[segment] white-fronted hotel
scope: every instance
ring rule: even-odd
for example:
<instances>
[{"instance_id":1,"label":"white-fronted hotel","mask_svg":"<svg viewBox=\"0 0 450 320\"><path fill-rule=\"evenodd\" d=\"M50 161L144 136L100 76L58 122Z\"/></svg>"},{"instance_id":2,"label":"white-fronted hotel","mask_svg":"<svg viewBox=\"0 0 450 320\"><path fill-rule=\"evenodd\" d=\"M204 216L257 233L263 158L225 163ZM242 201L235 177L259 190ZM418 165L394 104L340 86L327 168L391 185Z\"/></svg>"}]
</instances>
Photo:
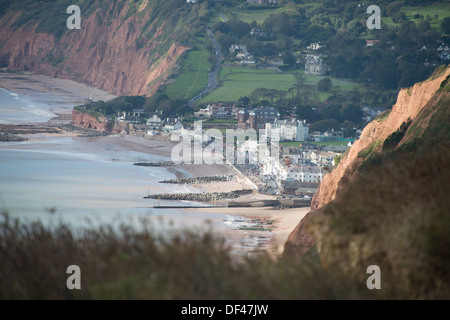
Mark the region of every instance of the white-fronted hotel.
<instances>
[{"instance_id":1,"label":"white-fronted hotel","mask_svg":"<svg viewBox=\"0 0 450 320\"><path fill-rule=\"evenodd\" d=\"M308 141L308 127L305 120L302 121L294 119L292 120L279 120L277 119L271 123L267 123L265 130L266 137L269 137L273 136L272 131L277 129L279 133L279 141Z\"/></svg>"}]
</instances>

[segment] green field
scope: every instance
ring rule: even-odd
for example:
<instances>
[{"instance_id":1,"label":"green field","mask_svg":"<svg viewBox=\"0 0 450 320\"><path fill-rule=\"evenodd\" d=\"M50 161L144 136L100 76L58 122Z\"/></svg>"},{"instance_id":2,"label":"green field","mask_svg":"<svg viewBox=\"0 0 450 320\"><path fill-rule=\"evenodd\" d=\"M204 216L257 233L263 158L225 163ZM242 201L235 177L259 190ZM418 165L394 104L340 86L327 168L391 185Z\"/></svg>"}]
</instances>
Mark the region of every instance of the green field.
<instances>
[{"instance_id":1,"label":"green field","mask_svg":"<svg viewBox=\"0 0 450 320\"><path fill-rule=\"evenodd\" d=\"M215 90L210 94L199 101L199 105L209 102L217 102L236 101L243 96L249 96L252 91L258 88L274 89L288 91L296 82L294 76L294 72L285 72L273 70L249 68L243 67L231 67L223 66L219 78L223 81L223 85ZM342 90L347 91L351 90L356 87L361 87L357 83L336 79L332 79L334 85L340 86ZM305 84L314 85L321 79L326 77L304 74ZM326 99L330 94L321 92L318 97L322 101ZM297 72L304 72L302 69Z\"/></svg>"},{"instance_id":2,"label":"green field","mask_svg":"<svg viewBox=\"0 0 450 320\"><path fill-rule=\"evenodd\" d=\"M413 21L417 23L422 19L413 18L415 14L419 14L423 16L426 21L427 15L431 17L430 26L436 30L440 30L441 21L445 18L450 16L450 4L438 4L436 5L430 5L425 7L411 6L407 6L401 7L401 11L403 11L408 21ZM384 24L390 27L395 27L401 25L392 21L391 17L382 17L382 25ZM437 14L439 19L434 18Z\"/></svg>"},{"instance_id":3,"label":"green field","mask_svg":"<svg viewBox=\"0 0 450 320\"><path fill-rule=\"evenodd\" d=\"M164 93L173 99L182 98L187 100L193 97L206 87L209 70L212 64L207 58L211 55L205 47L206 38L200 38L199 44L197 45L195 49L188 52L186 58L183 62L182 66L182 70L180 74L174 78L174 82L166 86Z\"/></svg>"},{"instance_id":4,"label":"green field","mask_svg":"<svg viewBox=\"0 0 450 320\"><path fill-rule=\"evenodd\" d=\"M259 24L261 24L272 14L280 10L276 8L272 9L252 10L233 10L225 13L228 19L232 20L235 19L243 21L247 23L252 23L250 22L255 21Z\"/></svg>"},{"instance_id":5,"label":"green field","mask_svg":"<svg viewBox=\"0 0 450 320\"><path fill-rule=\"evenodd\" d=\"M421 19L414 19L414 15L417 13L423 15L424 19L426 20L427 15L433 19L429 21L431 26L432 27L439 30L441 22L445 17L450 17L450 3L448 4L432 5L425 7L402 7L401 9L405 14L408 20L411 21L417 22ZM435 15L438 15L438 20L435 19Z\"/></svg>"}]
</instances>

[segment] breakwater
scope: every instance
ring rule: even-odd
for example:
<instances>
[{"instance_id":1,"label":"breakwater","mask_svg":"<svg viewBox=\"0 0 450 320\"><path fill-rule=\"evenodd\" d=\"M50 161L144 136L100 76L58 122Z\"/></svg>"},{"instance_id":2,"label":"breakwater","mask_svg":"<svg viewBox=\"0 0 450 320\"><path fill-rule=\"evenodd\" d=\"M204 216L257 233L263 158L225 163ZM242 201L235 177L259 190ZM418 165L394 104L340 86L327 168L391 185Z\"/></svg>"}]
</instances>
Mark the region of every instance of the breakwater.
<instances>
[{"instance_id":1,"label":"breakwater","mask_svg":"<svg viewBox=\"0 0 450 320\"><path fill-rule=\"evenodd\" d=\"M185 184L202 184L206 183L223 182L230 181L234 180L235 175L221 175L219 176L204 176L200 177L184 178L160 181L160 183Z\"/></svg>"},{"instance_id":2,"label":"breakwater","mask_svg":"<svg viewBox=\"0 0 450 320\"><path fill-rule=\"evenodd\" d=\"M223 192L201 193L171 193L157 194L149 195L143 198L149 199L172 200L176 200L181 201L179 200L196 201L204 201L206 202L220 200L228 200L238 198L239 196L252 193L253 190L235 190L237 191Z\"/></svg>"},{"instance_id":3,"label":"breakwater","mask_svg":"<svg viewBox=\"0 0 450 320\"><path fill-rule=\"evenodd\" d=\"M28 139L17 135L6 132L0 132L0 141L7 142L12 142L23 141L28 140Z\"/></svg>"},{"instance_id":4,"label":"breakwater","mask_svg":"<svg viewBox=\"0 0 450 320\"><path fill-rule=\"evenodd\" d=\"M134 165L140 166L157 167L170 167L181 166L185 164L183 163L177 163L170 161L163 161L159 162L151 162L147 163L147 162L134 163Z\"/></svg>"}]
</instances>

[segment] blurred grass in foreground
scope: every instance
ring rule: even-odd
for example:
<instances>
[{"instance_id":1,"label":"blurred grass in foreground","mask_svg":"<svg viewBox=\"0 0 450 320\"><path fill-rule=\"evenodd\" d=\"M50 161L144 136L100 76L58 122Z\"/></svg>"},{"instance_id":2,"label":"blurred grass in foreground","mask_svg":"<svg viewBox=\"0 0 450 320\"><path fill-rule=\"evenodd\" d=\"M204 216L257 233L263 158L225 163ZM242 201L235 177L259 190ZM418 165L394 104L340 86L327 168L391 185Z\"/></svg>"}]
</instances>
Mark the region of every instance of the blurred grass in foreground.
<instances>
[{"instance_id":1,"label":"blurred grass in foreground","mask_svg":"<svg viewBox=\"0 0 450 320\"><path fill-rule=\"evenodd\" d=\"M264 254L251 258L234 256L223 239L216 236L211 232L197 233L190 231L180 231L168 237L155 237L145 225L140 232L123 225L119 229L106 226L95 229L73 230L62 223L50 230L41 223L22 223L4 213L0 219L0 299L227 299L354 299L374 297L372 292L367 289L364 283L357 283L331 270L326 270L321 267L317 254L311 253L301 261L286 257L272 258ZM78 265L81 270L81 290L69 290L66 286L67 275L66 270L69 265Z\"/></svg>"}]
</instances>

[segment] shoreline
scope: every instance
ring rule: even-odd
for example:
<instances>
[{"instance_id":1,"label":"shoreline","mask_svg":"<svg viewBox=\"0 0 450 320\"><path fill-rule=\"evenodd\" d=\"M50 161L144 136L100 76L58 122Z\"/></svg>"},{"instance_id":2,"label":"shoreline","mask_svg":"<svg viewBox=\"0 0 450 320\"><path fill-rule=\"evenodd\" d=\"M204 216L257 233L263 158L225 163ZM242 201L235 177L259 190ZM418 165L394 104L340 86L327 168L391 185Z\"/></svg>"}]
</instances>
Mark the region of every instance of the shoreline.
<instances>
[{"instance_id":1,"label":"shoreline","mask_svg":"<svg viewBox=\"0 0 450 320\"><path fill-rule=\"evenodd\" d=\"M273 227L270 231L250 230L239 230L231 229L224 232L225 237L232 239L239 239L239 234L245 234L252 238L268 239L267 246L259 244L251 247L249 251L263 249L271 256L277 256L283 253L285 243L290 233L310 210L310 207L304 207L277 209L270 207L228 207L227 204L232 201L245 202L263 200L273 200L279 198L278 196L255 193L249 193L230 200L219 200L212 202L200 202L221 206L215 207L182 208L182 211L235 216L250 219L254 227L255 221L263 219L273 221ZM130 151L145 153L151 155L158 155L162 157L167 157L171 148L171 142L143 138L134 136L100 136L95 138L95 143L99 143L99 145L114 144ZM164 168L178 178L191 178L207 176L232 174L236 173L232 167L227 164L188 164L180 166ZM242 178L229 181L193 184L186 184L186 186L192 187L203 193L228 192L247 189L251 189L246 179ZM32 134L29 140L40 139L44 136L55 137L67 137L89 139L84 137L79 137L73 133L65 133Z\"/></svg>"},{"instance_id":2,"label":"shoreline","mask_svg":"<svg viewBox=\"0 0 450 320\"><path fill-rule=\"evenodd\" d=\"M186 211L193 212L198 212L238 216L250 219L268 219L273 221L273 229L270 231L247 231L250 232L254 232L258 235L271 235L268 245L267 251L269 255L278 256L282 254L284 250L284 245L287 240L289 235L297 225L310 210L310 207L294 208L283 209L277 210L269 207L259 208L238 208L216 207L209 207L205 208L195 208L185 209ZM237 232L241 232L244 230L230 230L229 233Z\"/></svg>"},{"instance_id":3,"label":"shoreline","mask_svg":"<svg viewBox=\"0 0 450 320\"><path fill-rule=\"evenodd\" d=\"M229 230L224 233L231 238L239 238L238 233L245 233L253 237L270 238L267 244L267 251L270 255L275 256L281 255L284 249L284 245L290 233L310 210L310 206L292 208L276 209L272 207L229 207L225 206L231 201L244 202L263 200L275 200L280 196L261 194L256 192L243 195L235 199L229 200L218 200L214 202L218 207L211 207L183 208L183 211L215 214L228 215L247 218L253 221L263 219L274 221L272 231L236 230ZM245 177L240 177L233 168L228 164L187 164L174 167L165 167L165 169L174 174L178 179L185 178L192 178L217 175L225 175L232 174L236 175L236 179L229 181L207 183L191 184L185 184L205 193L224 192L228 192L252 188ZM164 141L134 136L102 136L97 138L98 142L115 144L130 151L140 152L163 157L169 159L171 148L176 144L169 141ZM213 204L213 202L200 202L203 203Z\"/></svg>"},{"instance_id":4,"label":"shoreline","mask_svg":"<svg viewBox=\"0 0 450 320\"><path fill-rule=\"evenodd\" d=\"M106 91L81 83L70 80L62 79L23 71L21 72L0 72L0 87L4 89L29 96L36 99L42 99L44 93L48 99L47 104L55 106L56 113L65 107L72 106L85 102L92 95L94 101L102 100L105 101L115 98L116 96Z\"/></svg>"}]
</instances>

